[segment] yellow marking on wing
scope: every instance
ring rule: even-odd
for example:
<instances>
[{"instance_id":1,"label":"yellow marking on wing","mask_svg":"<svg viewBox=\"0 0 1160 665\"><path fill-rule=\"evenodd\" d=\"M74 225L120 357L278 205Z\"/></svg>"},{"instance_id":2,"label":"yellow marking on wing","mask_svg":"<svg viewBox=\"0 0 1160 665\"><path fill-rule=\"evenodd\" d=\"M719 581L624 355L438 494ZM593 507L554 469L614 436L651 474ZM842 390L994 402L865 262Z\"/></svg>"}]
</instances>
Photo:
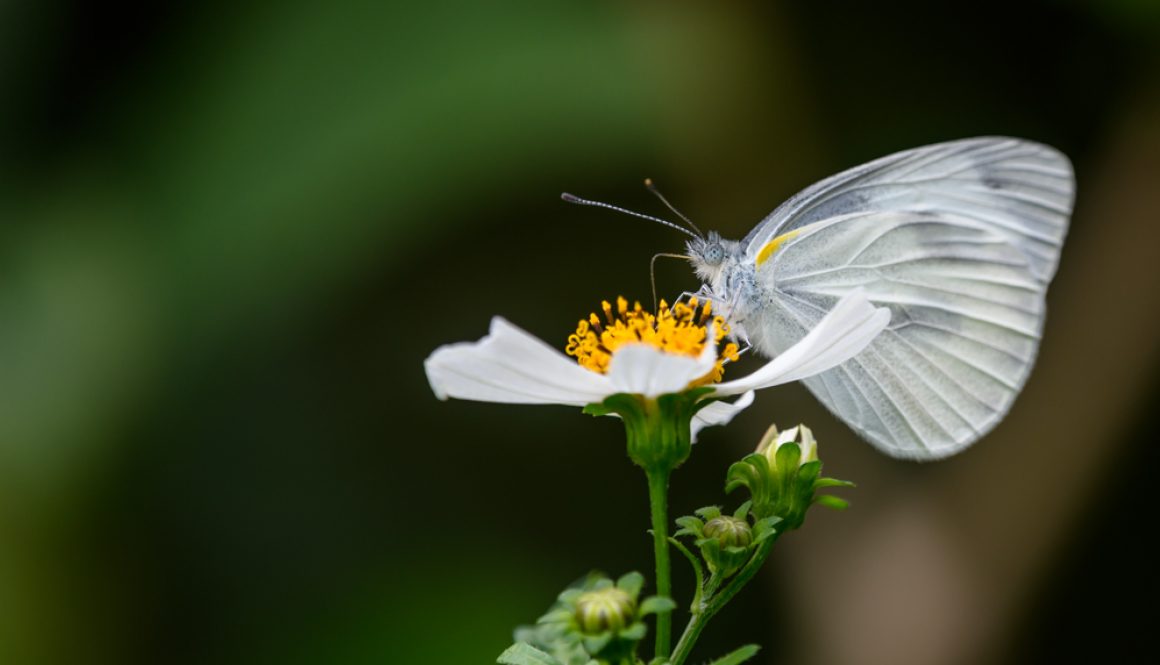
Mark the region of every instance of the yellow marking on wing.
<instances>
[{"instance_id":1,"label":"yellow marking on wing","mask_svg":"<svg viewBox=\"0 0 1160 665\"><path fill-rule=\"evenodd\" d=\"M761 249L758 254L755 263L756 266L760 266L771 257L774 252L785 242L792 239L800 233L800 229L790 231L775 238L766 243Z\"/></svg>"}]
</instances>

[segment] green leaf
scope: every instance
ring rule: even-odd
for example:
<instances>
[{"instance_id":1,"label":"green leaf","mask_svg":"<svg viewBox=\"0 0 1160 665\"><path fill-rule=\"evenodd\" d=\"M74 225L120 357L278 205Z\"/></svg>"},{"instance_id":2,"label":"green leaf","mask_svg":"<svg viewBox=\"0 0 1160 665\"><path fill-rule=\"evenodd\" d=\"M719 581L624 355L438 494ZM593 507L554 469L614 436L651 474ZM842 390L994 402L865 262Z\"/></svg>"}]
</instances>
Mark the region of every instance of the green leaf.
<instances>
[{"instance_id":1,"label":"green leaf","mask_svg":"<svg viewBox=\"0 0 1160 665\"><path fill-rule=\"evenodd\" d=\"M644 600L641 604L639 610L639 615L643 616L649 614L673 611L676 607L676 603L668 598L660 596L653 596Z\"/></svg>"},{"instance_id":2,"label":"green leaf","mask_svg":"<svg viewBox=\"0 0 1160 665\"><path fill-rule=\"evenodd\" d=\"M511 646L500 655L496 662L501 665L564 665L550 655L526 643L516 643Z\"/></svg>"},{"instance_id":3,"label":"green leaf","mask_svg":"<svg viewBox=\"0 0 1160 665\"><path fill-rule=\"evenodd\" d=\"M757 645L748 645L738 649L723 657L711 662L710 665L739 665L752 658L761 648Z\"/></svg>"}]
</instances>

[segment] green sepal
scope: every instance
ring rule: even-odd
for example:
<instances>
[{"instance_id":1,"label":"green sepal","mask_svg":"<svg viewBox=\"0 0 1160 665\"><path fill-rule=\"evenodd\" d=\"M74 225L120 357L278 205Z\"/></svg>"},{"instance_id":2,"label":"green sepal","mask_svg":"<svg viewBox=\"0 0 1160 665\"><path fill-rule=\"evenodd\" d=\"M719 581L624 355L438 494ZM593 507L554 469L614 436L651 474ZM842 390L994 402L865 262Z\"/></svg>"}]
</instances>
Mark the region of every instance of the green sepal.
<instances>
[{"instance_id":1,"label":"green sepal","mask_svg":"<svg viewBox=\"0 0 1160 665\"><path fill-rule=\"evenodd\" d=\"M638 621L627 628L619 632L618 635L621 639L625 639L633 641L640 641L647 635L647 625Z\"/></svg>"},{"instance_id":2,"label":"green sepal","mask_svg":"<svg viewBox=\"0 0 1160 665\"><path fill-rule=\"evenodd\" d=\"M707 506L694 510L694 513L706 521L721 516L721 511L719 506Z\"/></svg>"},{"instance_id":3,"label":"green sepal","mask_svg":"<svg viewBox=\"0 0 1160 665\"><path fill-rule=\"evenodd\" d=\"M634 571L626 574L617 580L616 587L624 591L634 598L639 594L644 585L644 578L642 574Z\"/></svg>"},{"instance_id":4,"label":"green sepal","mask_svg":"<svg viewBox=\"0 0 1160 665\"><path fill-rule=\"evenodd\" d=\"M751 555L755 536L749 523L750 502L745 502L730 515L724 515L719 506L707 506L693 511L701 517L685 516L677 519L676 523L683 527L674 534L680 536L692 536L694 545L699 548L701 557L714 577L722 579L731 576L747 562ZM707 536L705 529L716 520L744 522L751 531L742 542L735 541L733 536L726 533L716 533ZM700 592L704 572L698 569L700 564L693 564L698 578L698 595ZM695 561L690 552L683 552L690 561ZM695 598L692 607L696 608L699 600Z\"/></svg>"},{"instance_id":5,"label":"green sepal","mask_svg":"<svg viewBox=\"0 0 1160 665\"><path fill-rule=\"evenodd\" d=\"M556 609L546 613L537 620L537 624L556 623L565 622L571 619L573 615L573 611L566 609Z\"/></svg>"},{"instance_id":6,"label":"green sepal","mask_svg":"<svg viewBox=\"0 0 1160 665\"><path fill-rule=\"evenodd\" d=\"M602 650L612 641L613 635L612 631L606 631L596 635L583 637L582 642L585 650L590 654L595 656Z\"/></svg>"},{"instance_id":7,"label":"green sepal","mask_svg":"<svg viewBox=\"0 0 1160 665\"><path fill-rule=\"evenodd\" d=\"M751 453L739 461L731 465L727 471L726 485L725 489L726 493L730 493L739 487L746 487L753 491L753 487L761 481L763 477L768 476L770 472L768 461L765 456L757 453Z\"/></svg>"},{"instance_id":8,"label":"green sepal","mask_svg":"<svg viewBox=\"0 0 1160 665\"><path fill-rule=\"evenodd\" d=\"M499 656L496 662L501 665L563 665L560 661L549 654L523 642L511 645Z\"/></svg>"},{"instance_id":9,"label":"green sepal","mask_svg":"<svg viewBox=\"0 0 1160 665\"><path fill-rule=\"evenodd\" d=\"M775 530L776 526L783 520L777 516L770 516L756 521L753 528L755 534L762 533Z\"/></svg>"},{"instance_id":10,"label":"green sepal","mask_svg":"<svg viewBox=\"0 0 1160 665\"><path fill-rule=\"evenodd\" d=\"M645 616L645 615L671 611L677 608L676 602L666 597L660 596L652 596L644 600L640 605L638 611L638 616Z\"/></svg>"},{"instance_id":11,"label":"green sepal","mask_svg":"<svg viewBox=\"0 0 1160 665\"><path fill-rule=\"evenodd\" d=\"M754 534L753 545L758 545L767 539L776 536L778 532L776 525L782 521L779 517L774 516L760 519L754 524L753 531Z\"/></svg>"},{"instance_id":12,"label":"green sepal","mask_svg":"<svg viewBox=\"0 0 1160 665\"><path fill-rule=\"evenodd\" d=\"M682 528L674 533L675 536L690 535L701 537L704 522L696 517L690 516L683 516L676 519L675 523Z\"/></svg>"},{"instance_id":13,"label":"green sepal","mask_svg":"<svg viewBox=\"0 0 1160 665\"><path fill-rule=\"evenodd\" d=\"M814 483L819 477L822 466L820 460L814 460L801 465L797 472L797 482L801 484L808 484L815 487Z\"/></svg>"},{"instance_id":14,"label":"green sepal","mask_svg":"<svg viewBox=\"0 0 1160 665\"><path fill-rule=\"evenodd\" d=\"M616 414L624 421L627 437L627 452L632 461L649 472L666 472L677 468L691 453L691 420L700 409L716 400L704 398L714 393L711 387L702 387L675 393L665 394L652 399L637 394L619 393L605 398L602 402L586 405L583 412L598 416Z\"/></svg>"},{"instance_id":15,"label":"green sepal","mask_svg":"<svg viewBox=\"0 0 1160 665\"><path fill-rule=\"evenodd\" d=\"M781 444L774 455L774 465L783 475L798 468L802 458L802 449L795 443L791 442Z\"/></svg>"},{"instance_id":16,"label":"green sepal","mask_svg":"<svg viewBox=\"0 0 1160 665\"><path fill-rule=\"evenodd\" d=\"M573 603L587 590L584 588L571 587L571 588L566 589L559 594L557 600L563 603Z\"/></svg>"},{"instance_id":17,"label":"green sepal","mask_svg":"<svg viewBox=\"0 0 1160 665\"><path fill-rule=\"evenodd\" d=\"M815 503L838 511L846 510L849 506L849 502L836 496L828 495L819 495L814 500Z\"/></svg>"},{"instance_id":18,"label":"green sepal","mask_svg":"<svg viewBox=\"0 0 1160 665\"><path fill-rule=\"evenodd\" d=\"M781 533L800 527L810 506L815 502L839 510L849 505L843 500L836 497L825 498L815 497L816 490L825 487L851 487L854 483L821 477L822 463L816 458L801 464L801 447L795 442L787 442L772 450L765 446L761 452L748 455L729 467L726 476L726 491L731 492L740 487L745 487L750 493L752 502L750 513L759 520L776 515L782 519L776 530ZM755 540L765 540L770 536L755 531Z\"/></svg>"},{"instance_id":19,"label":"green sepal","mask_svg":"<svg viewBox=\"0 0 1160 665\"><path fill-rule=\"evenodd\" d=\"M605 416L617 413L615 409L608 404L608 400L612 398L607 398L604 402L598 403L589 403L582 408L582 413L594 416ZM628 396L627 394L617 394Z\"/></svg>"},{"instance_id":20,"label":"green sepal","mask_svg":"<svg viewBox=\"0 0 1160 665\"><path fill-rule=\"evenodd\" d=\"M560 593L557 602L541 617L536 625L516 630L515 641L526 644L554 658L553 663L564 665L636 663L636 649L648 630L637 598L645 582L644 575L634 572L623 575L615 582L601 573L593 572ZM608 593L615 586L616 593L626 597L618 610L624 615L615 621L600 621L601 625L593 625L587 613L582 609L585 593ZM655 613L672 601L646 601L648 611ZM521 648L521 653L531 653Z\"/></svg>"},{"instance_id":21,"label":"green sepal","mask_svg":"<svg viewBox=\"0 0 1160 665\"><path fill-rule=\"evenodd\" d=\"M747 516L752 506L752 500L748 500L743 503L734 511L733 516L736 519L745 519Z\"/></svg>"},{"instance_id":22,"label":"green sepal","mask_svg":"<svg viewBox=\"0 0 1160 665\"><path fill-rule=\"evenodd\" d=\"M708 665L739 665L750 659L757 654L760 649L759 645L747 645L736 650L727 655L713 661Z\"/></svg>"}]
</instances>

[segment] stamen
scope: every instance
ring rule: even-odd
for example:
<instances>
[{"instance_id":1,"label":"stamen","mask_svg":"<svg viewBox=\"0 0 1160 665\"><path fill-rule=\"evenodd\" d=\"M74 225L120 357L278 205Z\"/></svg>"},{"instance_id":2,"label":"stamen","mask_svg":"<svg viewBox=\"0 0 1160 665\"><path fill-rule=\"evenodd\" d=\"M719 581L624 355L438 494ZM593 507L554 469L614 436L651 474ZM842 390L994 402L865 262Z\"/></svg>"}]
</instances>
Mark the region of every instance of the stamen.
<instances>
[{"instance_id":1,"label":"stamen","mask_svg":"<svg viewBox=\"0 0 1160 665\"><path fill-rule=\"evenodd\" d=\"M627 343L646 343L668 353L698 357L707 342L709 324L713 326L715 342L721 342L731 331L723 317L712 315L711 303L705 302L703 306L697 298L671 305L661 300L656 314L646 311L637 300L630 309L628 299L617 297L615 311L609 301L601 302L601 309L607 322L604 326L598 314L592 312L586 320L579 321L575 333L569 336L565 351L576 359L582 367L605 374L615 350ZM740 355L736 343L729 342L720 348L714 369L691 385L701 385L722 380L725 363L736 361Z\"/></svg>"}]
</instances>

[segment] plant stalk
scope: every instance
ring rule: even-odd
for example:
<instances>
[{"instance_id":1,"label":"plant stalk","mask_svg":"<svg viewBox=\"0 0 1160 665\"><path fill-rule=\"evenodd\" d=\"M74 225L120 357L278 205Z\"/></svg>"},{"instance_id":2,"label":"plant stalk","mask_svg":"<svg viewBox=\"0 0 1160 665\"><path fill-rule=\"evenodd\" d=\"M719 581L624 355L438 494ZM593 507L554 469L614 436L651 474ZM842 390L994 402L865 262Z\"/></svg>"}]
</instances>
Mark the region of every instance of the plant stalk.
<instances>
[{"instance_id":1,"label":"plant stalk","mask_svg":"<svg viewBox=\"0 0 1160 665\"><path fill-rule=\"evenodd\" d=\"M768 557L777 538L776 534L763 542L758 550L741 571L718 593L704 601L704 609L691 617L672 654L670 665L682 665L689 656L694 645L707 624L754 576Z\"/></svg>"},{"instance_id":2,"label":"plant stalk","mask_svg":"<svg viewBox=\"0 0 1160 665\"><path fill-rule=\"evenodd\" d=\"M667 510L667 493L671 470L647 470L652 527L654 542L655 576L658 595L671 598L671 569L669 556L667 527L668 523ZM666 658L670 655L671 639L671 611L656 613L656 641L654 657L659 658Z\"/></svg>"}]
</instances>

